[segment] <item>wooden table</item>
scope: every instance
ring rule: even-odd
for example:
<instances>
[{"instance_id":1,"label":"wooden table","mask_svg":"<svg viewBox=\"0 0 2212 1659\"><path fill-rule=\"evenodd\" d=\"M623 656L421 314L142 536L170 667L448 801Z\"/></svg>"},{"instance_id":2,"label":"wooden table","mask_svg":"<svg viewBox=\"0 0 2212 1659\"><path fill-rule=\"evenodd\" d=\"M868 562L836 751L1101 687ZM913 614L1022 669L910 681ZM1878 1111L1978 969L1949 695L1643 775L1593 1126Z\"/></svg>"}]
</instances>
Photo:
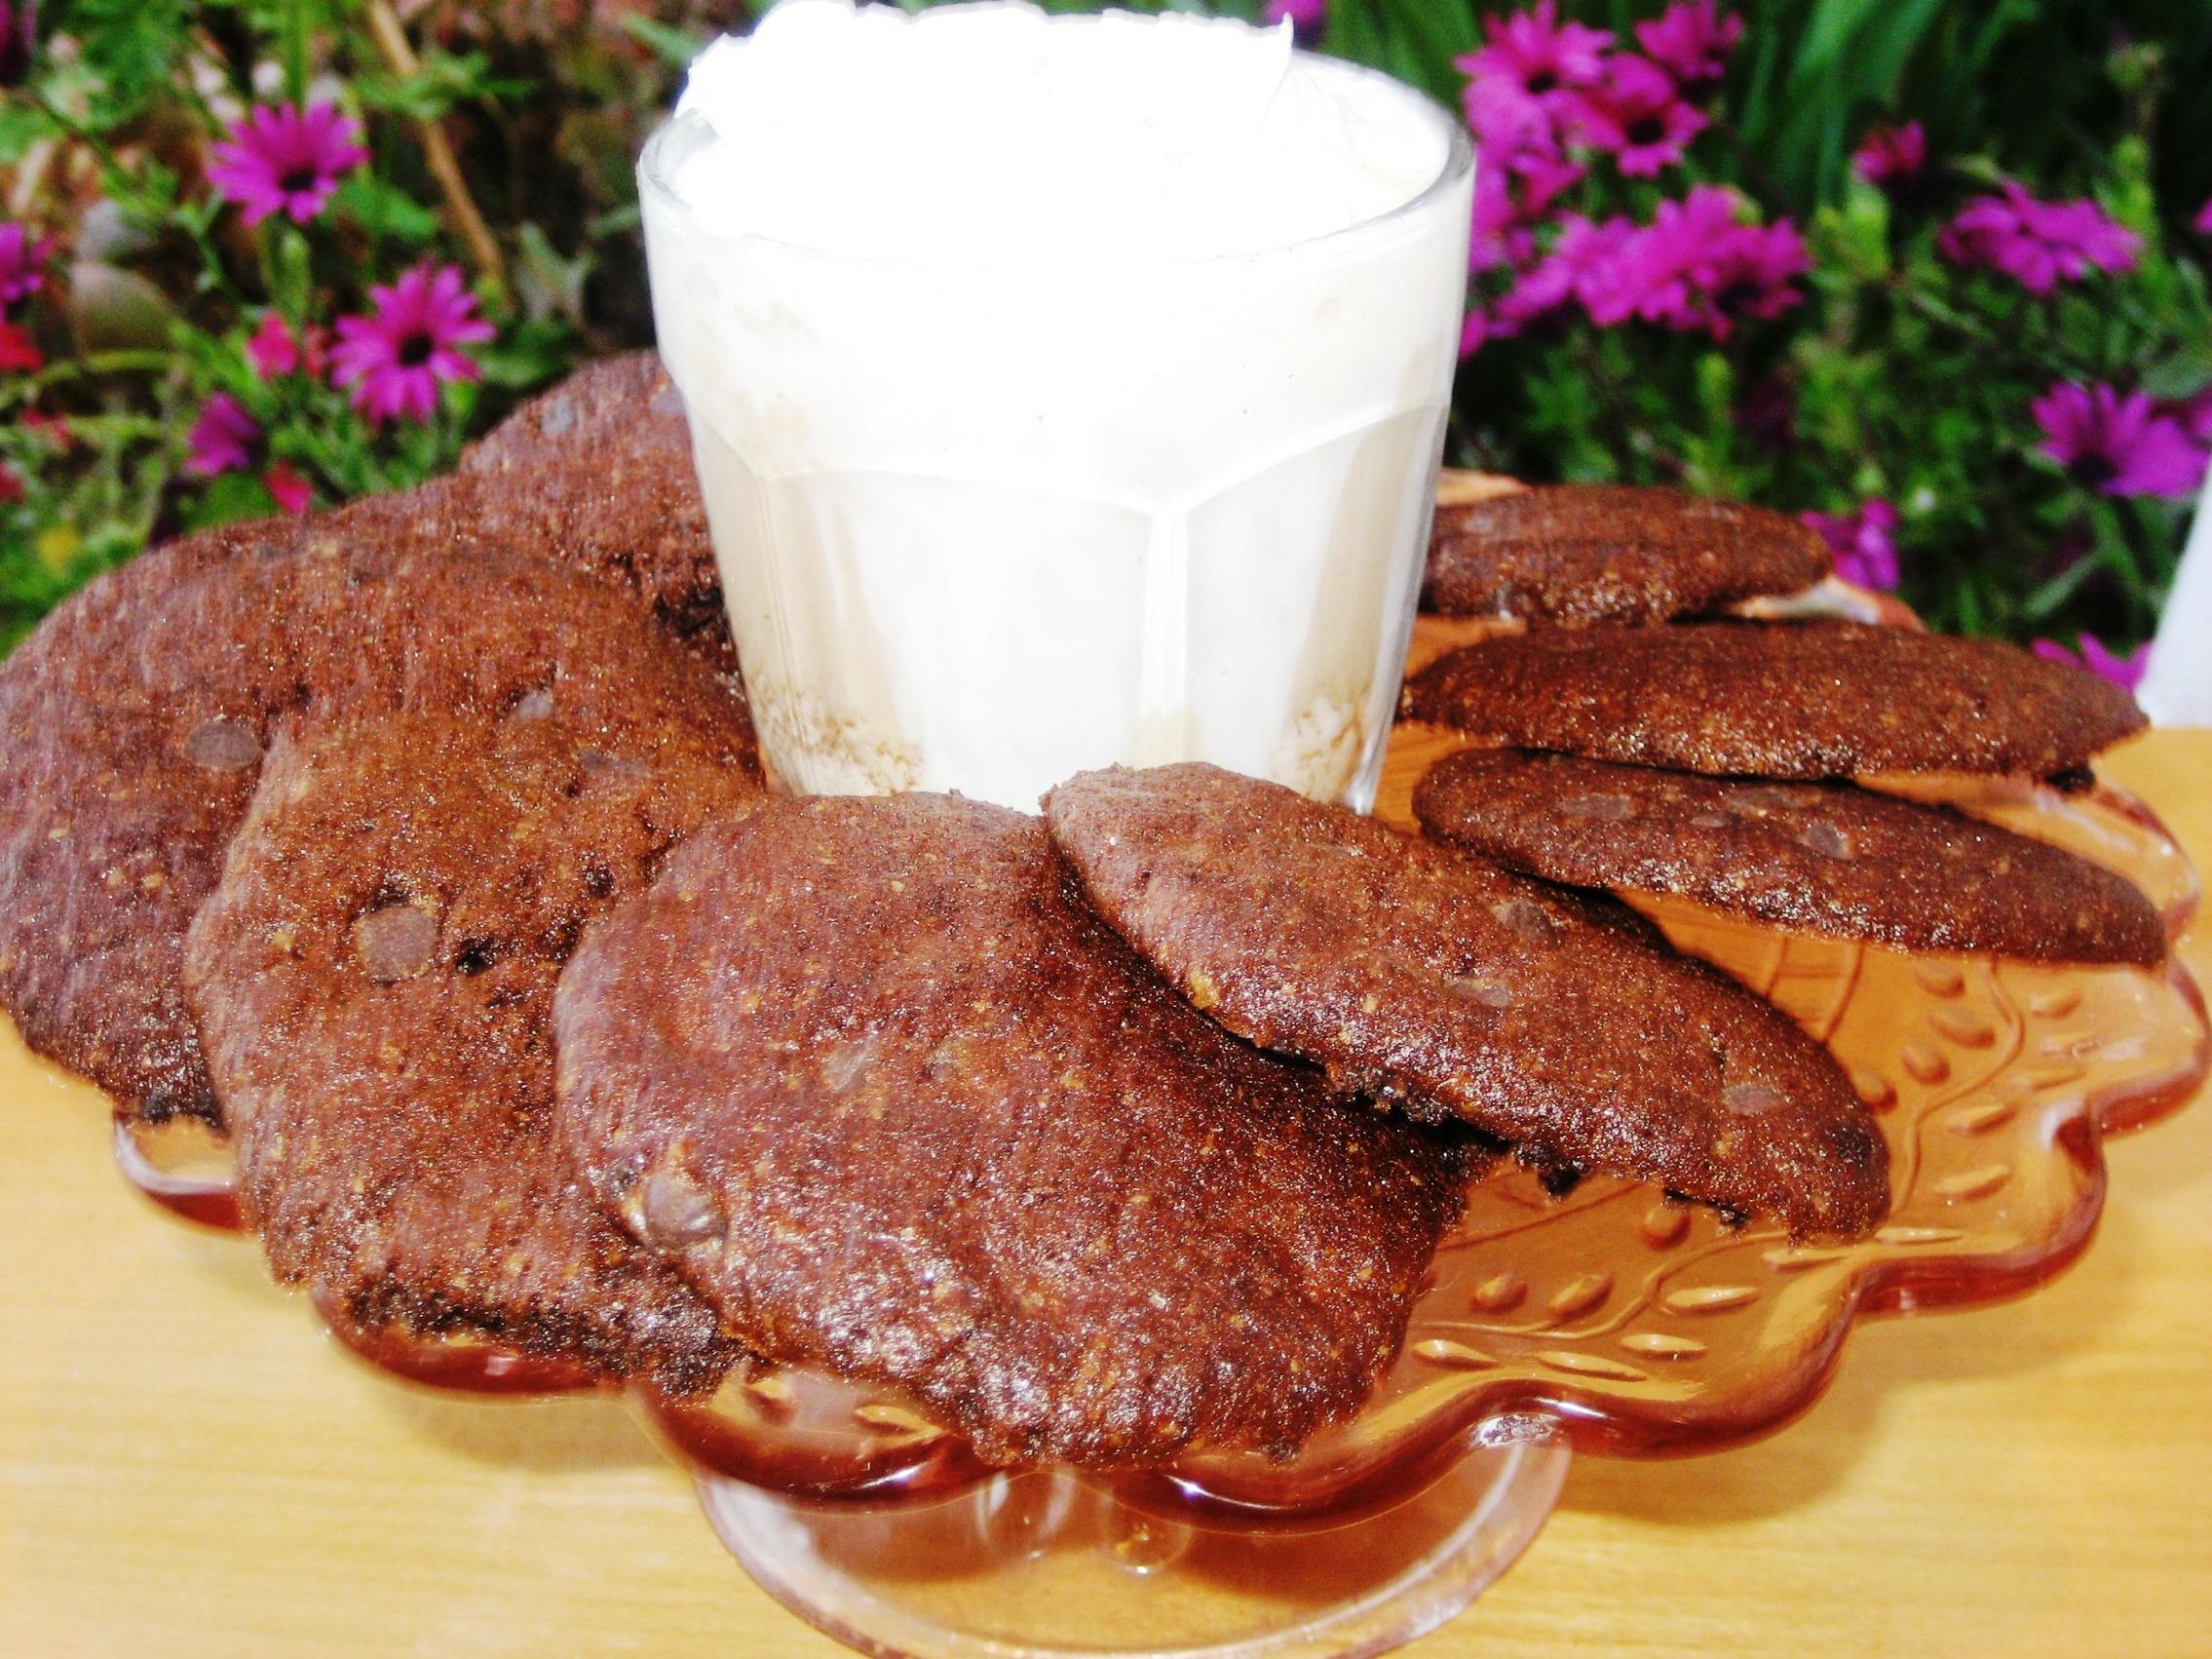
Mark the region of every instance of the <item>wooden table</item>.
<instances>
[{"instance_id":1,"label":"wooden table","mask_svg":"<svg viewBox=\"0 0 2212 1659\"><path fill-rule=\"evenodd\" d=\"M271 1291L252 1246L180 1225L124 1188L110 1167L101 1099L29 1060L0 1038L0 1094L11 1148L0 1168L0 1656L220 1656L391 1654L829 1656L842 1652L755 1591L711 1540L685 1485L616 1405L594 1401L519 1405L437 1397L399 1388L333 1350L302 1303ZM2112 1148L2113 1197L2098 1243L2072 1273L2022 1303L1863 1328L1826 1400L1774 1439L1729 1454L1670 1463L1579 1462L1557 1514L1526 1559L1468 1612L1410 1651L1425 1655L1683 1654L2188 1655L2212 1649L2212 1113L2202 1106ZM2112 773L2155 801L2198 859L2212 868L2212 734L2154 734L2113 757ZM2199 930L2191 960L2212 985L2212 930Z\"/></svg>"}]
</instances>

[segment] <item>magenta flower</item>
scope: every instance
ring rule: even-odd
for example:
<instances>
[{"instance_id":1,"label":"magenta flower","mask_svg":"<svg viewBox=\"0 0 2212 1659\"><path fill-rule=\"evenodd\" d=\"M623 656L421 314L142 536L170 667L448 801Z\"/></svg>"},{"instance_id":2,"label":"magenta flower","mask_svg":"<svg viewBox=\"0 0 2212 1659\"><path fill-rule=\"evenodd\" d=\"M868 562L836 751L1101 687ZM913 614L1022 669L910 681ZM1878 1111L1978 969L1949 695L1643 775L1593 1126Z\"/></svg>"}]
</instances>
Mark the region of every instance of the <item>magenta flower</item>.
<instances>
[{"instance_id":1,"label":"magenta flower","mask_svg":"<svg viewBox=\"0 0 2212 1659\"><path fill-rule=\"evenodd\" d=\"M1697 261L1732 240L1737 228L1735 197L1719 186L1696 185L1682 199L1659 202L1652 224L1640 230L1620 249L1615 270L1615 287L1607 313L1592 319L1609 325L1631 316L1684 332L1704 327L1705 313L1695 272Z\"/></svg>"},{"instance_id":2,"label":"magenta flower","mask_svg":"<svg viewBox=\"0 0 2212 1659\"><path fill-rule=\"evenodd\" d=\"M1706 116L1681 96L1672 78L1663 70L1642 58L1622 56L1610 59L1603 87L1582 99L1575 122L1577 134L1597 148L1613 153L1622 175L1651 177L1683 158L1688 142L1708 124Z\"/></svg>"},{"instance_id":3,"label":"magenta flower","mask_svg":"<svg viewBox=\"0 0 2212 1659\"><path fill-rule=\"evenodd\" d=\"M278 459L263 474L261 482L282 511L293 515L305 513L312 504L312 487L286 462Z\"/></svg>"},{"instance_id":4,"label":"magenta flower","mask_svg":"<svg viewBox=\"0 0 2212 1659\"><path fill-rule=\"evenodd\" d=\"M4 320L0 320L0 373L34 373L44 367L44 358L36 343L26 331Z\"/></svg>"},{"instance_id":5,"label":"magenta flower","mask_svg":"<svg viewBox=\"0 0 2212 1659\"><path fill-rule=\"evenodd\" d=\"M322 372L325 343L325 330L314 327L295 334L279 313L272 309L264 312L260 323L243 350L257 378L267 380L298 372L317 377Z\"/></svg>"},{"instance_id":6,"label":"magenta flower","mask_svg":"<svg viewBox=\"0 0 2212 1659\"><path fill-rule=\"evenodd\" d=\"M226 392L212 393L189 431L185 471L199 477L213 477L229 472L251 468L262 438L261 428L236 398Z\"/></svg>"},{"instance_id":7,"label":"magenta flower","mask_svg":"<svg viewBox=\"0 0 2212 1659\"><path fill-rule=\"evenodd\" d=\"M1268 0L1264 13L1266 22L1274 26L1287 20L1291 23L1295 37L1303 44L1318 36L1326 21L1327 10L1326 0Z\"/></svg>"},{"instance_id":8,"label":"magenta flower","mask_svg":"<svg viewBox=\"0 0 2212 1659\"><path fill-rule=\"evenodd\" d=\"M51 237L33 238L29 228L19 222L0 222L0 310L25 298L43 286L45 265L54 252L55 243Z\"/></svg>"},{"instance_id":9,"label":"magenta flower","mask_svg":"<svg viewBox=\"0 0 2212 1659\"><path fill-rule=\"evenodd\" d=\"M1596 224L1582 215L1570 214L1561 219L1561 231L1548 255L1525 273L1516 287L1498 302L1501 331L1509 331L1573 299L1604 327L1624 321L1634 308L1634 294L1623 296L1621 267L1621 255L1640 232L1623 214Z\"/></svg>"},{"instance_id":10,"label":"magenta flower","mask_svg":"<svg viewBox=\"0 0 2212 1659\"><path fill-rule=\"evenodd\" d=\"M419 421L429 421L436 411L439 383L470 381L478 377L477 365L458 347L490 339L496 330L476 314L476 298L466 289L460 270L451 264L434 270L427 262L412 269L392 285L371 287L372 315L339 319L336 344L330 354L334 385L351 388L350 402L375 422L400 416Z\"/></svg>"},{"instance_id":11,"label":"magenta flower","mask_svg":"<svg viewBox=\"0 0 2212 1659\"><path fill-rule=\"evenodd\" d=\"M1473 197L1469 246L1469 270L1473 275L1525 261L1533 251L1534 238L1512 198L1506 174L1499 168L1478 165Z\"/></svg>"},{"instance_id":12,"label":"magenta flower","mask_svg":"<svg viewBox=\"0 0 2212 1659\"><path fill-rule=\"evenodd\" d=\"M1454 65L1477 84L1491 80L1542 104L1555 114L1571 114L1577 91L1597 87L1604 75L1604 52L1614 41L1611 32L1557 21L1555 0L1544 0L1529 10L1483 19L1487 43L1475 52L1456 59Z\"/></svg>"},{"instance_id":13,"label":"magenta flower","mask_svg":"<svg viewBox=\"0 0 2212 1659\"><path fill-rule=\"evenodd\" d=\"M218 194L242 207L245 223L251 225L283 211L298 224L307 224L323 211L344 175L368 158L358 124L331 104L320 103L303 106L287 105L257 107L212 149L208 178Z\"/></svg>"},{"instance_id":14,"label":"magenta flower","mask_svg":"<svg viewBox=\"0 0 2212 1659\"><path fill-rule=\"evenodd\" d=\"M1636 24L1634 34L1650 58L1672 78L1685 96L1697 97L1710 94L1725 76L1728 55L1743 34L1744 20L1736 14L1718 15L1715 0L1675 0L1659 18Z\"/></svg>"},{"instance_id":15,"label":"magenta flower","mask_svg":"<svg viewBox=\"0 0 2212 1659\"><path fill-rule=\"evenodd\" d=\"M295 372L299 367L300 357L297 342L278 312L271 310L264 313L261 323L245 346L245 355L258 378L266 380Z\"/></svg>"},{"instance_id":16,"label":"magenta flower","mask_svg":"<svg viewBox=\"0 0 2212 1659\"><path fill-rule=\"evenodd\" d=\"M2159 405L2157 412L2177 420L2191 439L2212 449L2212 389L2207 389L2192 398Z\"/></svg>"},{"instance_id":17,"label":"magenta flower","mask_svg":"<svg viewBox=\"0 0 2212 1659\"><path fill-rule=\"evenodd\" d=\"M1887 500L1875 498L1865 501L1855 514L1836 515L1809 512L1801 515L1802 521L1822 535L1834 556L1836 575L1847 582L1881 591L1894 591L1901 576L1894 537L1900 520L1896 508Z\"/></svg>"},{"instance_id":18,"label":"magenta flower","mask_svg":"<svg viewBox=\"0 0 2212 1659\"><path fill-rule=\"evenodd\" d=\"M2148 666L2150 646L2147 642L2125 657L2116 654L2087 633L2077 635L2079 650L2072 650L2056 641L2045 638L2034 640L2031 648L2038 657L2082 669L2133 692L2141 682Z\"/></svg>"},{"instance_id":19,"label":"magenta flower","mask_svg":"<svg viewBox=\"0 0 2212 1659\"><path fill-rule=\"evenodd\" d=\"M2193 228L2199 234L2212 236L2212 200L2208 200L2193 222Z\"/></svg>"},{"instance_id":20,"label":"magenta flower","mask_svg":"<svg viewBox=\"0 0 2212 1659\"><path fill-rule=\"evenodd\" d=\"M1800 233L1785 219L1769 226L1736 222L1736 198L1721 187L1697 184L1679 201L1661 201L1651 225L1622 244L1613 264L1614 284L1603 309L1591 306L1592 320L1609 325L1631 315L1677 331L1704 330L1716 339L1726 339L1742 317L1773 318L1803 298L1790 282L1810 267Z\"/></svg>"},{"instance_id":21,"label":"magenta flower","mask_svg":"<svg viewBox=\"0 0 2212 1659\"><path fill-rule=\"evenodd\" d=\"M2134 269L2141 238L2106 214L2092 200L2046 202L2036 199L2014 181L2005 180L1999 195L1986 195L1969 201L1939 236L1940 250L1957 263L2002 270L2037 295L2048 294L2060 281L2079 281L2093 267L2116 275Z\"/></svg>"},{"instance_id":22,"label":"magenta flower","mask_svg":"<svg viewBox=\"0 0 2212 1659\"><path fill-rule=\"evenodd\" d=\"M1474 355L1487 340L1493 336L1488 316L1480 307L1469 310L1464 320L1459 348L1459 357L1463 362Z\"/></svg>"},{"instance_id":23,"label":"magenta flower","mask_svg":"<svg viewBox=\"0 0 2212 1659\"><path fill-rule=\"evenodd\" d=\"M2152 399L2140 392L2122 396L2107 383L2088 387L2060 381L2030 406L2045 437L2038 450L2063 468L2077 484L2114 496L2186 496L2193 492L2204 476L2207 459L2176 419L2156 413Z\"/></svg>"},{"instance_id":24,"label":"magenta flower","mask_svg":"<svg viewBox=\"0 0 2212 1659\"><path fill-rule=\"evenodd\" d=\"M1516 184L1517 210L1525 215L1540 214L1558 194L1583 178L1584 168L1565 153L1559 123L1545 104L1528 96L1517 84L1500 79L1478 78L1469 83L1462 99L1478 155L1478 180L1485 170L1501 181L1508 174Z\"/></svg>"},{"instance_id":25,"label":"magenta flower","mask_svg":"<svg viewBox=\"0 0 2212 1659\"><path fill-rule=\"evenodd\" d=\"M1909 183L1920 175L1926 163L1927 148L1924 127L1917 121L1900 126L1872 129L1851 160L1855 175L1876 187L1889 188Z\"/></svg>"},{"instance_id":26,"label":"magenta flower","mask_svg":"<svg viewBox=\"0 0 2212 1659\"><path fill-rule=\"evenodd\" d=\"M1811 261L1800 234L1789 220L1781 220L1770 226L1741 225L1691 268L1706 301L1705 327L1715 339L1726 339L1737 319L1772 319L1801 302L1803 295L1791 283L1810 269Z\"/></svg>"}]
</instances>

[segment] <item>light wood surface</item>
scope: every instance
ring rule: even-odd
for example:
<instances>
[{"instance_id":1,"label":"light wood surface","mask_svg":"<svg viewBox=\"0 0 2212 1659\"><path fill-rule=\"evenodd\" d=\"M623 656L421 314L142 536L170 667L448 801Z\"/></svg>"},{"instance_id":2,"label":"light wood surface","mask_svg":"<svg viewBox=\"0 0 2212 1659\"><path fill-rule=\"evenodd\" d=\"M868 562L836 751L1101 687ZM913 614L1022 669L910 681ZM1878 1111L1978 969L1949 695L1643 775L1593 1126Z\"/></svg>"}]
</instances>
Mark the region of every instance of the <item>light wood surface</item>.
<instances>
[{"instance_id":1,"label":"light wood surface","mask_svg":"<svg viewBox=\"0 0 2212 1659\"><path fill-rule=\"evenodd\" d=\"M404 1390L350 1360L322 1336L304 1304L270 1288L252 1246L178 1224L125 1188L109 1165L105 1109L97 1095L29 1060L0 1037L0 1656L218 1656L396 1654L827 1656L843 1651L777 1608L715 1546L681 1478L613 1403L501 1404ZM1669 1464L1581 1460L1551 1524L1522 1563L1468 1612L1409 1651L1422 1655L1713 1654L2187 1655L2212 1645L2212 1107L2202 1105L2112 1148L2113 1202L2087 1259L2054 1285L2014 1305L1862 1327L1828 1397L1791 1429L1745 1450ZM2204 867L2212 864L2212 734L2154 734L2114 757L2111 772L2154 800ZM2212 984L2212 950L2201 934L2189 950Z\"/></svg>"}]
</instances>

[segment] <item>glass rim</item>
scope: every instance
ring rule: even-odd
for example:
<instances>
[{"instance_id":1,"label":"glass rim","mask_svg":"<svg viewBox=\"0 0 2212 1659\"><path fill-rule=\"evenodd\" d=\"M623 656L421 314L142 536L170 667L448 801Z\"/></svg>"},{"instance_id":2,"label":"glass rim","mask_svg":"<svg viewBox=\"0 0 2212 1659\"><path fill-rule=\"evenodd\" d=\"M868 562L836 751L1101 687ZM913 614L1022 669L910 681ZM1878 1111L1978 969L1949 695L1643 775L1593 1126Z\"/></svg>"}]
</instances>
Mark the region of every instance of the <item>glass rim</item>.
<instances>
[{"instance_id":1,"label":"glass rim","mask_svg":"<svg viewBox=\"0 0 2212 1659\"><path fill-rule=\"evenodd\" d=\"M1121 273L1136 270L1190 270L1231 261L1259 259L1371 239L1400 222L1417 216L1471 174L1477 160L1468 129L1429 93L1378 68L1301 50L1294 57L1326 62L1332 71L1386 84L1443 131L1446 149L1435 176L1403 201L1364 218L1305 237L1251 249L1152 258L1090 250L1079 258L1038 261L1034 269L1075 268ZM802 256L854 267L948 275L982 269L982 264L890 253L858 253L821 248L750 230L706 229L663 172L664 151L679 135L711 127L705 116L696 111L670 114L650 133L634 168L642 206L650 198L701 236L731 243L750 243ZM1019 271L1029 267L1019 260L1011 265L1001 260L996 269Z\"/></svg>"}]
</instances>

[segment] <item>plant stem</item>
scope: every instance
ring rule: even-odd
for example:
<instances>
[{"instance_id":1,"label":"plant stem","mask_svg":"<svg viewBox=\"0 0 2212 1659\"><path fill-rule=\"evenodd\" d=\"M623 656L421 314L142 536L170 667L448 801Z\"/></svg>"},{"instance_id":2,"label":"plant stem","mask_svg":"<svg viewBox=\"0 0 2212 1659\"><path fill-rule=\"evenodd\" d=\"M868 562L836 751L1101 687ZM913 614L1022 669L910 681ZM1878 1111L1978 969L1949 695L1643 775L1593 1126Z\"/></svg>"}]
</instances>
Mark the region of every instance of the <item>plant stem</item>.
<instances>
[{"instance_id":1,"label":"plant stem","mask_svg":"<svg viewBox=\"0 0 2212 1659\"><path fill-rule=\"evenodd\" d=\"M429 168L437 180L455 227L468 249L478 277L488 285L503 305L509 290L504 257L467 184L452 146L439 121L424 119L415 123ZM421 73L421 65L389 0L367 0L365 12L370 33L381 58L394 73L411 78Z\"/></svg>"}]
</instances>

